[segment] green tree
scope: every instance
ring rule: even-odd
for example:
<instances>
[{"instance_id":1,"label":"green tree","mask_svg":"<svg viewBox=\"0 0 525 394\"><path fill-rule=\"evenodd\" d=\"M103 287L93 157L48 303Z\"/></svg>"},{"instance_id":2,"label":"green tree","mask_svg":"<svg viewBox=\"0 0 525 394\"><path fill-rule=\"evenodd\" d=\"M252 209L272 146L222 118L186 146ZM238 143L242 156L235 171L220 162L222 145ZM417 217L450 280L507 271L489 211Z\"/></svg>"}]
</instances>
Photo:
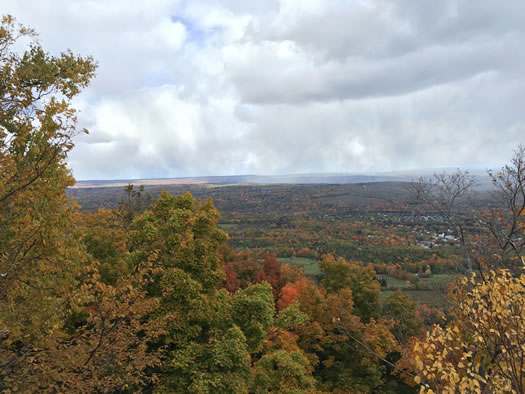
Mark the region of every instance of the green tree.
<instances>
[{"instance_id":1,"label":"green tree","mask_svg":"<svg viewBox=\"0 0 525 394\"><path fill-rule=\"evenodd\" d=\"M210 199L196 206L194 198L188 193L177 197L163 190L153 207L134 221L132 235L132 244L134 251L132 258L135 263L142 261L153 255L162 267L182 270L201 286L204 292L214 293L222 282L224 278L224 273L220 250L227 238L227 234L216 226L220 216Z\"/></svg>"},{"instance_id":2,"label":"green tree","mask_svg":"<svg viewBox=\"0 0 525 394\"><path fill-rule=\"evenodd\" d=\"M380 314L380 284L374 278L376 273L371 266L367 267L362 267L361 263L353 262L348 262L342 258L335 259L332 255L326 255L320 263L320 268L324 275L321 285L329 293L336 293L345 288L351 289L354 305L354 311L366 324L372 317L377 318Z\"/></svg>"},{"instance_id":3,"label":"green tree","mask_svg":"<svg viewBox=\"0 0 525 394\"><path fill-rule=\"evenodd\" d=\"M416 315L416 303L410 299L410 297L397 290L397 291L388 296L383 302L382 309L384 317L392 319L395 323L391 330L398 342L403 346L407 344L408 340L412 337L420 335L423 325L423 321Z\"/></svg>"},{"instance_id":4,"label":"green tree","mask_svg":"<svg viewBox=\"0 0 525 394\"><path fill-rule=\"evenodd\" d=\"M315 380L310 373L312 369L308 360L301 351L293 351L289 352L282 350L265 355L255 363L254 370L254 377L252 387L252 392L259 393L277 392L284 393L299 393L312 391L315 386Z\"/></svg>"},{"instance_id":5,"label":"green tree","mask_svg":"<svg viewBox=\"0 0 525 394\"><path fill-rule=\"evenodd\" d=\"M150 296L160 298L159 307L148 317L164 329L158 340L152 341L153 347L162 349L165 361L158 371L160 381L156 390L167 391L209 393L247 392L251 376L250 367L250 350L258 349L265 334L265 329L272 325L274 309L271 288L268 284L258 284L239 291L233 296L225 289L219 289L224 277L221 250L228 236L216 226L220 216L210 200L197 205L190 193L175 197L167 192L163 192L151 208L133 221L131 266L150 259L159 270L154 283L148 289Z\"/></svg>"},{"instance_id":6,"label":"green tree","mask_svg":"<svg viewBox=\"0 0 525 394\"><path fill-rule=\"evenodd\" d=\"M274 303L272 293L272 287L267 283L259 283L237 292L233 298L233 312L234 322L242 329L246 336L250 352L252 353L260 349L262 341L266 335L267 330L274 324Z\"/></svg>"}]
</instances>

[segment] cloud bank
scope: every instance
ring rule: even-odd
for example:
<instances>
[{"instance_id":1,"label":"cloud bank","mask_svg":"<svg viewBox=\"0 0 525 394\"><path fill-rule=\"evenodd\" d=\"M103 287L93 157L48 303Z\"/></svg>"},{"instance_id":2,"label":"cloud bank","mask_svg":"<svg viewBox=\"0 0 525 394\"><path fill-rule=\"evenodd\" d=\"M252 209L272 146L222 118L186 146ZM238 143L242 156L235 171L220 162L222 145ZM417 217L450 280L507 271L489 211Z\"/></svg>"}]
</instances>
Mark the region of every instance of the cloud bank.
<instances>
[{"instance_id":1,"label":"cloud bank","mask_svg":"<svg viewBox=\"0 0 525 394\"><path fill-rule=\"evenodd\" d=\"M70 48L76 53L91 55L100 63L97 78L76 100L75 106L80 109L79 126L88 128L91 134L78 137L69 162L77 179L108 179L240 174L275 174L313 172L364 172L436 167L490 168L506 163L517 145L525 141L525 118L522 107L525 84L525 3L520 1L412 0L395 2L384 0L251 0L174 0L50 1L4 0L3 11L38 30L43 47L53 53Z\"/></svg>"}]
</instances>

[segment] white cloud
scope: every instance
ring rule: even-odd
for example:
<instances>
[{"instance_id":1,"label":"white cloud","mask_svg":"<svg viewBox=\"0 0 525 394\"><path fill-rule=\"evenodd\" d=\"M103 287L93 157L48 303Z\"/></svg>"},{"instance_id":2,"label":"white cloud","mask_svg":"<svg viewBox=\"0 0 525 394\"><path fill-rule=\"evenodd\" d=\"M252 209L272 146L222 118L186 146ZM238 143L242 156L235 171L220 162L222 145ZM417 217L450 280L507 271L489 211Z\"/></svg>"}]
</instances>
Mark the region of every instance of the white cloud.
<instances>
[{"instance_id":1,"label":"white cloud","mask_svg":"<svg viewBox=\"0 0 525 394\"><path fill-rule=\"evenodd\" d=\"M257 173L337 172L450 166L491 167L507 162L512 150L522 141L525 122L521 105L525 82L525 56L521 50L525 42L525 6L520 0L509 0L503 4L485 0L474 3L464 0L408 0L400 3L387 0L267 0L249 1L237 0L69 1L3 0L3 12L15 15L19 21L38 30L42 46L53 53L69 48L78 53L93 56L100 62L97 78L74 102L80 109L79 126L88 128L91 134L78 137L69 162L79 179L155 177Z\"/></svg>"}]
</instances>

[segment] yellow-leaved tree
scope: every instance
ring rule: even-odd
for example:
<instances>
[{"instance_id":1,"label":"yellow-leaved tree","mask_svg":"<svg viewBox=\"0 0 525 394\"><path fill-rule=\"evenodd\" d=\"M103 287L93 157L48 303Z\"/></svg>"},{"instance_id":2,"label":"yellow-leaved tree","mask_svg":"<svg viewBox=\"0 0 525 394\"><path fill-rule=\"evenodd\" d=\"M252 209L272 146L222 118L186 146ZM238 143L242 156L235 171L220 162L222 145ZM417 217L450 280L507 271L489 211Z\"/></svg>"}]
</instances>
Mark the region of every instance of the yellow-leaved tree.
<instances>
[{"instance_id":1,"label":"yellow-leaved tree","mask_svg":"<svg viewBox=\"0 0 525 394\"><path fill-rule=\"evenodd\" d=\"M12 16L6 16L1 19L0 30L0 355L0 387L17 387L17 382L31 381L31 369L19 368L24 364L36 362L36 355L59 337L64 308L73 292L77 270L83 259L69 219L73 207L68 202L64 189L74 182L65 162L66 154L73 146L71 139L77 132L75 110L71 108L70 101L93 77L96 66L92 59L78 57L68 51L56 57L48 55L36 41L34 31L18 24ZM24 52L20 53L13 48L22 37L30 40Z\"/></svg>"},{"instance_id":2,"label":"yellow-leaved tree","mask_svg":"<svg viewBox=\"0 0 525 394\"><path fill-rule=\"evenodd\" d=\"M73 148L72 138L77 134L75 109L71 107L71 99L87 86L97 66L91 57L82 58L68 51L54 57L45 52L35 39L35 32L17 23L12 16L4 16L0 25L0 390L32 392L47 391L62 392L67 391L78 392L136 390L157 377L148 370L160 363L160 349L149 349L149 340L165 333L161 320L151 321L143 318L158 307L159 298L147 296L147 290L158 270L149 258L139 262L130 271L125 262L126 227L113 212L100 212L83 220L76 220L75 203L66 197L66 188L75 182L66 164L67 153ZM29 43L20 55L21 38L28 39ZM103 240L94 233L100 228L104 229Z\"/></svg>"},{"instance_id":3,"label":"yellow-leaved tree","mask_svg":"<svg viewBox=\"0 0 525 394\"><path fill-rule=\"evenodd\" d=\"M475 275L470 279L464 278L455 288L452 298L454 304L452 311L455 318L444 328L436 326L421 340L415 340L410 350L410 362L417 372L416 383L421 383L421 392L466 393L525 393L525 273L515 277L508 270L490 271L484 281L477 281Z\"/></svg>"},{"instance_id":4,"label":"yellow-leaved tree","mask_svg":"<svg viewBox=\"0 0 525 394\"><path fill-rule=\"evenodd\" d=\"M525 241L523 235L525 227L525 147L519 146L509 164L495 172L488 171L494 187L494 208L476 218L481 230L476 234L468 234L464 226L465 210L476 182L474 177L460 171L452 174L436 174L433 179L423 178L411 185L413 194L442 215L448 224L457 229L465 257L464 266L467 277L455 283L450 290L451 312L452 319L445 326L436 326L426 334L426 338L413 340L407 352L408 357L400 363L404 367L413 369L417 375L414 380L424 392L460 392L525 393L525 290L524 259Z\"/></svg>"}]
</instances>

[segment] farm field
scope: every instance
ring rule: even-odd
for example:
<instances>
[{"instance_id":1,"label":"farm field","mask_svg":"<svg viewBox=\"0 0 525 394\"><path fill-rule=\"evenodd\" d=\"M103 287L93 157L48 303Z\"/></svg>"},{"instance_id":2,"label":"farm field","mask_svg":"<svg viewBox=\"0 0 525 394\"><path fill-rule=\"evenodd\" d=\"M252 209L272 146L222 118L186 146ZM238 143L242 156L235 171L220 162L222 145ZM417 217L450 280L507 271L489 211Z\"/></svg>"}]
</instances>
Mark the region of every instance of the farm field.
<instances>
[{"instance_id":1,"label":"farm field","mask_svg":"<svg viewBox=\"0 0 525 394\"><path fill-rule=\"evenodd\" d=\"M386 298L397 290L401 290L415 301L421 304L425 304L432 307L442 309L446 309L447 305L446 298L446 292L447 286L458 276L455 274L436 274L425 278L421 278L421 288L415 289L408 281L404 281L384 274L377 274L376 277L380 282L382 279L386 280L387 286L381 288L381 293L383 298Z\"/></svg>"},{"instance_id":2,"label":"farm field","mask_svg":"<svg viewBox=\"0 0 525 394\"><path fill-rule=\"evenodd\" d=\"M386 289L404 289L409 287L410 285L407 281L401 280L385 274L376 274L376 278L380 281L384 279L386 282ZM389 290L385 290L383 291L387 291Z\"/></svg>"},{"instance_id":3,"label":"farm field","mask_svg":"<svg viewBox=\"0 0 525 394\"><path fill-rule=\"evenodd\" d=\"M320 274L320 269L317 261L309 258L299 257L281 257L277 259L284 264L288 264L296 266L300 266L306 274L315 275L313 276Z\"/></svg>"}]
</instances>

